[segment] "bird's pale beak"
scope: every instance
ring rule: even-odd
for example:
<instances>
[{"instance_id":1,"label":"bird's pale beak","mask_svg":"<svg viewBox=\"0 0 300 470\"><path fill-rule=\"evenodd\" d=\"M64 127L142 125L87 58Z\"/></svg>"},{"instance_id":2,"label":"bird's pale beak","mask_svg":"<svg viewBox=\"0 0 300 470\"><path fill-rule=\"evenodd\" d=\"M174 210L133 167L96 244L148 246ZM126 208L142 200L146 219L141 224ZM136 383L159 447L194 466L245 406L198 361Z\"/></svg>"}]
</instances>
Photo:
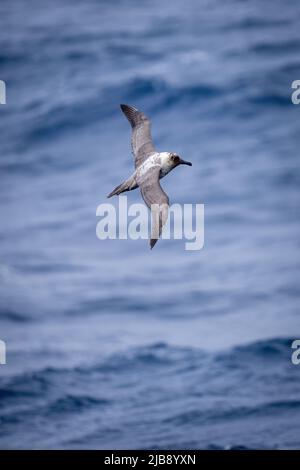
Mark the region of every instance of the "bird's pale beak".
<instances>
[{"instance_id":1,"label":"bird's pale beak","mask_svg":"<svg viewBox=\"0 0 300 470\"><path fill-rule=\"evenodd\" d=\"M182 159L180 159L180 164L189 165L187 166L192 166L192 163L184 160Z\"/></svg>"}]
</instances>

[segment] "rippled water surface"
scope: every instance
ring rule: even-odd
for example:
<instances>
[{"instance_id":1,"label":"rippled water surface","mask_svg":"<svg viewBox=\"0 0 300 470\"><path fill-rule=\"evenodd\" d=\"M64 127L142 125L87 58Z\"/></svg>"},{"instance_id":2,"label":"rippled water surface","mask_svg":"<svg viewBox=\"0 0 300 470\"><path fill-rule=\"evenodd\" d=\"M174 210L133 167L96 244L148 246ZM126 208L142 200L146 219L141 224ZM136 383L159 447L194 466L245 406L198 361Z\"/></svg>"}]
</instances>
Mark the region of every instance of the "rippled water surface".
<instances>
[{"instance_id":1,"label":"rippled water surface","mask_svg":"<svg viewBox=\"0 0 300 470\"><path fill-rule=\"evenodd\" d=\"M164 1L79 1L27 2L2 0L0 7L0 78L7 82L7 105L0 107L0 338L7 343L7 364L0 367L0 448L238 448L299 448L300 392L300 368L291 363L291 341L300 337L299 304L300 259L299 254L299 143L300 108L291 103L291 82L300 78L299 2L214 0ZM95 236L97 205L106 200L106 195L133 170L130 148L130 127L118 109L121 102L133 104L146 112L153 119L153 137L158 149L177 151L194 166L178 168L161 183L174 203L205 203L205 248L201 251L185 252L183 240L160 240L151 252L145 240L121 240L99 241ZM139 191L129 193L129 202L140 202Z\"/></svg>"}]
</instances>

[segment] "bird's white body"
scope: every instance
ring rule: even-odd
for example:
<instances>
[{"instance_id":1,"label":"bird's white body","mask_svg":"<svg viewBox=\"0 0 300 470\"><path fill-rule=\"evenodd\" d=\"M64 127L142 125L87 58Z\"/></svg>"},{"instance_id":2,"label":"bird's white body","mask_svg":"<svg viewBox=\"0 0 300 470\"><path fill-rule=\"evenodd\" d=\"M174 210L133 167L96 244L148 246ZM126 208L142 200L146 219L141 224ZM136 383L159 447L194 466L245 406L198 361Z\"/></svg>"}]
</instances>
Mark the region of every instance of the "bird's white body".
<instances>
[{"instance_id":1,"label":"bird's white body","mask_svg":"<svg viewBox=\"0 0 300 470\"><path fill-rule=\"evenodd\" d=\"M160 167L160 176L159 174L160 179L168 174L174 167L174 163L171 159L171 152L158 152L151 155L140 165L136 171L136 176L141 177L145 175L151 168L156 167Z\"/></svg>"}]
</instances>

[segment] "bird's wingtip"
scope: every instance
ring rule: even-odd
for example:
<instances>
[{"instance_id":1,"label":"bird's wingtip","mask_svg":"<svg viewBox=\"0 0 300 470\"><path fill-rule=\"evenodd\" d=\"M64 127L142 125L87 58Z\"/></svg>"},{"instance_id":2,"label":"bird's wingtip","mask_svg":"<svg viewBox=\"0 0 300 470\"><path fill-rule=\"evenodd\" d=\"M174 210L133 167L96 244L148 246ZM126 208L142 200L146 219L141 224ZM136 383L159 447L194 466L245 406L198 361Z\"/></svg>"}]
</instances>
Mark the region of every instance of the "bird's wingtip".
<instances>
[{"instance_id":1,"label":"bird's wingtip","mask_svg":"<svg viewBox=\"0 0 300 470\"><path fill-rule=\"evenodd\" d=\"M150 249L152 250L156 243L157 243L158 239L150 239Z\"/></svg>"},{"instance_id":2,"label":"bird's wingtip","mask_svg":"<svg viewBox=\"0 0 300 470\"><path fill-rule=\"evenodd\" d=\"M120 104L121 111L122 111L129 121L132 127L133 127L136 125L138 116L139 115L138 110L138 109L133 106L125 104Z\"/></svg>"},{"instance_id":3,"label":"bird's wingtip","mask_svg":"<svg viewBox=\"0 0 300 470\"><path fill-rule=\"evenodd\" d=\"M121 102L120 107L123 112L129 111L133 111L135 112L139 110L135 107L135 106L123 103L122 104Z\"/></svg>"}]
</instances>

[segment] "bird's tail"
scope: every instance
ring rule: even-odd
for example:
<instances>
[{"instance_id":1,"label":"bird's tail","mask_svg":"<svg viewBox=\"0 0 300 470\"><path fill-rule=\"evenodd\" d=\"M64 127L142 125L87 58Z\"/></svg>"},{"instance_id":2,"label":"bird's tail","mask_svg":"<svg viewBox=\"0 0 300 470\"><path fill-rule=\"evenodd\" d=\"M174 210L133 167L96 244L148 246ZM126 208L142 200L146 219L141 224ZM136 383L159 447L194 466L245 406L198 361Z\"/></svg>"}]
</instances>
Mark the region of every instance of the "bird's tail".
<instances>
[{"instance_id":1,"label":"bird's tail","mask_svg":"<svg viewBox=\"0 0 300 470\"><path fill-rule=\"evenodd\" d=\"M124 192L132 190L137 188L138 186L137 184L134 176L131 176L131 177L116 187L107 197L109 198L115 195L118 195Z\"/></svg>"}]
</instances>

